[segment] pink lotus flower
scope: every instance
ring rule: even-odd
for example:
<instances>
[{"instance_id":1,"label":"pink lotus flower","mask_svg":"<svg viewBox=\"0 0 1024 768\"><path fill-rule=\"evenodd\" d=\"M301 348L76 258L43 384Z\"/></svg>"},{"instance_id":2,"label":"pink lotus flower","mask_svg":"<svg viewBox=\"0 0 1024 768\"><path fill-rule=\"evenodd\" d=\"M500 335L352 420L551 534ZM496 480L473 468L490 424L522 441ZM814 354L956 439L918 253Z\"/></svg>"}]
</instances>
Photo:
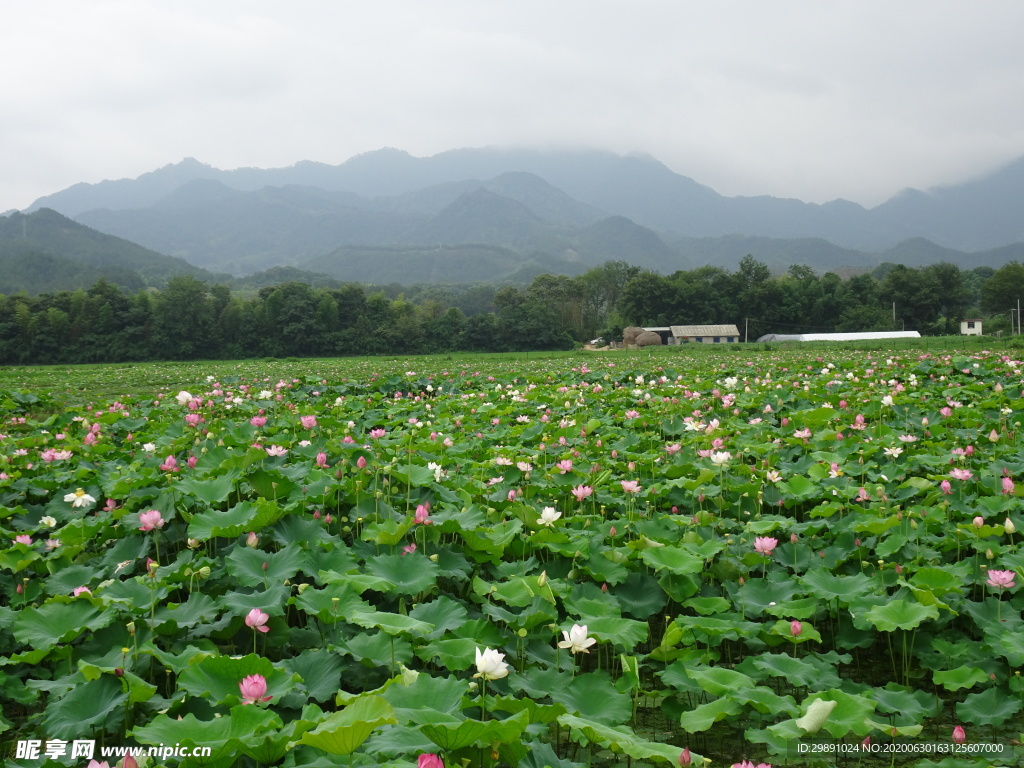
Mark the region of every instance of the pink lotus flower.
<instances>
[{"instance_id":1,"label":"pink lotus flower","mask_svg":"<svg viewBox=\"0 0 1024 768\"><path fill-rule=\"evenodd\" d=\"M638 481L634 480L627 481L626 479L619 482L624 492L629 493L638 493L641 491L641 487Z\"/></svg>"},{"instance_id":2,"label":"pink lotus flower","mask_svg":"<svg viewBox=\"0 0 1024 768\"><path fill-rule=\"evenodd\" d=\"M319 468L328 468L327 457L325 452L319 452L316 457L315 466Z\"/></svg>"},{"instance_id":3,"label":"pink lotus flower","mask_svg":"<svg viewBox=\"0 0 1024 768\"><path fill-rule=\"evenodd\" d=\"M673 455L681 450L681 445L677 443L675 444L670 444L666 445L665 450L669 455Z\"/></svg>"},{"instance_id":4,"label":"pink lotus flower","mask_svg":"<svg viewBox=\"0 0 1024 768\"><path fill-rule=\"evenodd\" d=\"M855 500L859 502L865 502L871 500L865 488L860 486L858 495Z\"/></svg>"},{"instance_id":5,"label":"pink lotus flower","mask_svg":"<svg viewBox=\"0 0 1024 768\"><path fill-rule=\"evenodd\" d=\"M80 586L73 589L72 595L76 597L85 594L92 595L91 590L86 586Z\"/></svg>"},{"instance_id":6,"label":"pink lotus flower","mask_svg":"<svg viewBox=\"0 0 1024 768\"><path fill-rule=\"evenodd\" d=\"M593 492L593 488L591 486L581 485L572 489L571 492L579 502L583 502L587 498L591 496Z\"/></svg>"},{"instance_id":7,"label":"pink lotus flower","mask_svg":"<svg viewBox=\"0 0 1024 768\"><path fill-rule=\"evenodd\" d=\"M258 537L255 531L250 531L247 536L246 541L246 546L252 548L256 548L258 545Z\"/></svg>"},{"instance_id":8,"label":"pink lotus flower","mask_svg":"<svg viewBox=\"0 0 1024 768\"><path fill-rule=\"evenodd\" d=\"M428 525L432 523L429 519L429 506L421 504L417 506L414 518L416 524L424 524Z\"/></svg>"},{"instance_id":9,"label":"pink lotus flower","mask_svg":"<svg viewBox=\"0 0 1024 768\"><path fill-rule=\"evenodd\" d=\"M950 471L950 476L958 480L965 481L973 477L973 473L965 469L955 468Z\"/></svg>"},{"instance_id":10,"label":"pink lotus flower","mask_svg":"<svg viewBox=\"0 0 1024 768\"><path fill-rule=\"evenodd\" d=\"M557 468L562 475L571 471L573 467L573 462L570 460L563 460L556 463L555 467Z\"/></svg>"},{"instance_id":11,"label":"pink lotus flower","mask_svg":"<svg viewBox=\"0 0 1024 768\"><path fill-rule=\"evenodd\" d=\"M989 570L986 583L990 586L1000 589L1008 589L1015 586L1015 572L1007 570Z\"/></svg>"},{"instance_id":12,"label":"pink lotus flower","mask_svg":"<svg viewBox=\"0 0 1024 768\"><path fill-rule=\"evenodd\" d=\"M1015 489L1015 485L1010 477L1004 477L1001 479L1002 493L1005 495L1010 495L1014 493Z\"/></svg>"},{"instance_id":13,"label":"pink lotus flower","mask_svg":"<svg viewBox=\"0 0 1024 768\"><path fill-rule=\"evenodd\" d=\"M965 730L962 726L958 725L953 728L951 736L952 741L957 744L962 744L966 742L966 735Z\"/></svg>"},{"instance_id":14,"label":"pink lotus flower","mask_svg":"<svg viewBox=\"0 0 1024 768\"><path fill-rule=\"evenodd\" d=\"M418 756L417 763L417 768L446 768L443 761L438 755L431 753L423 753Z\"/></svg>"},{"instance_id":15,"label":"pink lotus flower","mask_svg":"<svg viewBox=\"0 0 1024 768\"><path fill-rule=\"evenodd\" d=\"M801 622L797 620L793 620L790 625L791 635L796 637L802 634L802 626Z\"/></svg>"},{"instance_id":16,"label":"pink lotus flower","mask_svg":"<svg viewBox=\"0 0 1024 768\"><path fill-rule=\"evenodd\" d=\"M245 618L245 625L257 631L264 633L268 633L269 629L266 624L269 619L269 615L257 608L253 608Z\"/></svg>"},{"instance_id":17,"label":"pink lotus flower","mask_svg":"<svg viewBox=\"0 0 1024 768\"><path fill-rule=\"evenodd\" d=\"M187 461L187 465L189 469L194 469L198 461L197 457L193 455L189 457Z\"/></svg>"},{"instance_id":18,"label":"pink lotus flower","mask_svg":"<svg viewBox=\"0 0 1024 768\"><path fill-rule=\"evenodd\" d=\"M764 556L768 557L772 555L773 551L778 545L778 539L771 537L756 537L755 540L754 547L756 552Z\"/></svg>"},{"instance_id":19,"label":"pink lotus flower","mask_svg":"<svg viewBox=\"0 0 1024 768\"><path fill-rule=\"evenodd\" d=\"M160 470L170 472L176 472L180 471L180 467L178 466L176 458L173 456L168 456L164 462L159 467Z\"/></svg>"},{"instance_id":20,"label":"pink lotus flower","mask_svg":"<svg viewBox=\"0 0 1024 768\"><path fill-rule=\"evenodd\" d=\"M86 768L110 768L109 764L105 761L99 762L94 759L91 759Z\"/></svg>"},{"instance_id":21,"label":"pink lotus flower","mask_svg":"<svg viewBox=\"0 0 1024 768\"><path fill-rule=\"evenodd\" d=\"M286 455L288 451L284 447L277 445L272 445L264 449L269 456L276 457L280 457Z\"/></svg>"},{"instance_id":22,"label":"pink lotus flower","mask_svg":"<svg viewBox=\"0 0 1024 768\"><path fill-rule=\"evenodd\" d=\"M196 413L190 413L185 416L185 420L187 424L194 427L198 425L201 421L201 416Z\"/></svg>"},{"instance_id":23,"label":"pink lotus flower","mask_svg":"<svg viewBox=\"0 0 1024 768\"><path fill-rule=\"evenodd\" d=\"M976 529L981 529L984 525L984 520L982 516L977 516L973 519L972 524Z\"/></svg>"},{"instance_id":24,"label":"pink lotus flower","mask_svg":"<svg viewBox=\"0 0 1024 768\"><path fill-rule=\"evenodd\" d=\"M267 422L267 418L263 416L255 416L250 419L250 424L255 427L259 428L265 426Z\"/></svg>"},{"instance_id":25,"label":"pink lotus flower","mask_svg":"<svg viewBox=\"0 0 1024 768\"><path fill-rule=\"evenodd\" d=\"M300 417L300 422L302 427L306 429L311 429L317 426L317 421L316 416L310 415Z\"/></svg>"},{"instance_id":26,"label":"pink lotus flower","mask_svg":"<svg viewBox=\"0 0 1024 768\"><path fill-rule=\"evenodd\" d=\"M771 764L760 763L755 766L752 762L747 760L743 760L742 762L733 764L732 768L772 768Z\"/></svg>"},{"instance_id":27,"label":"pink lotus flower","mask_svg":"<svg viewBox=\"0 0 1024 768\"><path fill-rule=\"evenodd\" d=\"M377 428L379 429L374 429L370 431L370 437L375 440L383 437L386 433L385 429Z\"/></svg>"},{"instance_id":28,"label":"pink lotus flower","mask_svg":"<svg viewBox=\"0 0 1024 768\"><path fill-rule=\"evenodd\" d=\"M139 527L140 531L149 531L155 528L161 528L165 523L159 510L150 510L139 514Z\"/></svg>"},{"instance_id":29,"label":"pink lotus flower","mask_svg":"<svg viewBox=\"0 0 1024 768\"><path fill-rule=\"evenodd\" d=\"M944 480L940 483L940 487L942 491L943 495L951 495L952 491L950 482L948 480Z\"/></svg>"},{"instance_id":30,"label":"pink lotus flower","mask_svg":"<svg viewBox=\"0 0 1024 768\"><path fill-rule=\"evenodd\" d=\"M681 753L678 759L678 763L681 768L686 768L692 764L692 756L690 751L688 747L685 747Z\"/></svg>"},{"instance_id":31,"label":"pink lotus flower","mask_svg":"<svg viewBox=\"0 0 1024 768\"><path fill-rule=\"evenodd\" d=\"M26 545L32 545L32 540L30 535L23 534L15 536L15 542Z\"/></svg>"},{"instance_id":32,"label":"pink lotus flower","mask_svg":"<svg viewBox=\"0 0 1024 768\"><path fill-rule=\"evenodd\" d=\"M417 548L415 542L402 548L402 554L403 556L414 553Z\"/></svg>"},{"instance_id":33,"label":"pink lotus flower","mask_svg":"<svg viewBox=\"0 0 1024 768\"><path fill-rule=\"evenodd\" d=\"M267 690L266 680L262 675L254 674L246 677L238 683L243 703L245 705L268 701L273 697L266 694Z\"/></svg>"}]
</instances>

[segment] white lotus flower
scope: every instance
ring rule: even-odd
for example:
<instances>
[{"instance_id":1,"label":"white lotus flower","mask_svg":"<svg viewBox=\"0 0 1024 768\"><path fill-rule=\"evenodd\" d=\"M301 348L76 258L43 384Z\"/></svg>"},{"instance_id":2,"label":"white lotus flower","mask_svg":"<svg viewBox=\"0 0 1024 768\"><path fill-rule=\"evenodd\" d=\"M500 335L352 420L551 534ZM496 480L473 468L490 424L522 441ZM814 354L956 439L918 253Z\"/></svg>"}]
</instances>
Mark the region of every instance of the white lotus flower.
<instances>
[{"instance_id":1,"label":"white lotus flower","mask_svg":"<svg viewBox=\"0 0 1024 768\"><path fill-rule=\"evenodd\" d=\"M551 527L561 517L561 513L552 507L545 507L542 511L540 518L536 522L540 525Z\"/></svg>"},{"instance_id":2,"label":"white lotus flower","mask_svg":"<svg viewBox=\"0 0 1024 768\"><path fill-rule=\"evenodd\" d=\"M186 391L182 390L176 396L176 400L180 405L184 405L190 401L194 399L192 394Z\"/></svg>"},{"instance_id":3,"label":"white lotus flower","mask_svg":"<svg viewBox=\"0 0 1024 768\"><path fill-rule=\"evenodd\" d=\"M495 680L503 678L508 675L508 664L504 661L505 655L499 652L495 649L485 648L482 653L477 647L474 652L476 657L475 662L478 672L473 677L481 677L485 680Z\"/></svg>"},{"instance_id":4,"label":"white lotus flower","mask_svg":"<svg viewBox=\"0 0 1024 768\"><path fill-rule=\"evenodd\" d=\"M713 464L717 466L723 466L731 460L732 456L730 452L724 451L713 452L710 457Z\"/></svg>"},{"instance_id":5,"label":"white lotus flower","mask_svg":"<svg viewBox=\"0 0 1024 768\"><path fill-rule=\"evenodd\" d=\"M573 624L570 630L562 632L565 639L557 644L559 648L570 649L573 654L580 652L589 653L588 648L592 645L596 643L596 640L587 636L588 629L586 625Z\"/></svg>"},{"instance_id":6,"label":"white lotus flower","mask_svg":"<svg viewBox=\"0 0 1024 768\"><path fill-rule=\"evenodd\" d=\"M74 508L79 508L94 504L97 500L79 487L75 492L64 495L64 501L70 503Z\"/></svg>"}]
</instances>

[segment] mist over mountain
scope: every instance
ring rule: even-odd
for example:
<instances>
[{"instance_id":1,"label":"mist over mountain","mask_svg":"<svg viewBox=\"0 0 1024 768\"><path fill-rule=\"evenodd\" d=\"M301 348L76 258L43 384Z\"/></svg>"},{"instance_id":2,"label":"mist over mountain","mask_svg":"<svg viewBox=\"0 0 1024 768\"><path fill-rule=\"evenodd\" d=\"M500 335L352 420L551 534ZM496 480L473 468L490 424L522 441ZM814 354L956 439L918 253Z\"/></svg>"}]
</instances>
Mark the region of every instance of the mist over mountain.
<instances>
[{"instance_id":1,"label":"mist over mountain","mask_svg":"<svg viewBox=\"0 0 1024 768\"><path fill-rule=\"evenodd\" d=\"M11 294L22 290L32 294L90 286L101 278L132 292L147 287L163 287L170 278L179 275L191 275L211 282L225 277L204 270L186 261L149 250L129 241L97 231L49 209L41 209L29 214L16 213L0 218L0 294Z\"/></svg>"},{"instance_id":2,"label":"mist over mountain","mask_svg":"<svg viewBox=\"0 0 1024 768\"><path fill-rule=\"evenodd\" d=\"M1014 259L1024 238L1024 159L968 183L926 191L905 190L872 210L842 199L819 205L775 197L726 197L646 156L593 151L552 151L480 148L457 149L420 159L395 148L365 153L336 166L307 161L285 168L219 170L190 158L131 179L77 185L37 200L28 211L51 208L87 226L210 270L242 275L288 265L341 279L377 282L412 280L414 275L433 275L435 279L499 279L546 265L566 273L610 260L621 260L665 273L710 264L732 269L748 253L780 273L791 264L805 264L817 270L870 269L885 260L917 265L947 260L966 268Z\"/></svg>"}]
</instances>

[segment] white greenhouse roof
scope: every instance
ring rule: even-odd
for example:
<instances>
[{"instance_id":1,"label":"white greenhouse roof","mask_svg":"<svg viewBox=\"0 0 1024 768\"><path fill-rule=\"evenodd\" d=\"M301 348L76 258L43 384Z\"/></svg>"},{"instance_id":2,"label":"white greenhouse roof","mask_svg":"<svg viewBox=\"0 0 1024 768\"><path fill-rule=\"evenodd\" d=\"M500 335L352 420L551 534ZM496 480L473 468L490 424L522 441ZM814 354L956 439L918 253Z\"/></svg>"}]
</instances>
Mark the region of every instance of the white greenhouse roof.
<instances>
[{"instance_id":1,"label":"white greenhouse roof","mask_svg":"<svg viewBox=\"0 0 1024 768\"><path fill-rule=\"evenodd\" d=\"M920 333L916 331L893 331L889 332L853 332L831 333L783 334L767 334L758 338L756 342L789 341L842 341L875 340L907 338L920 338Z\"/></svg>"}]
</instances>

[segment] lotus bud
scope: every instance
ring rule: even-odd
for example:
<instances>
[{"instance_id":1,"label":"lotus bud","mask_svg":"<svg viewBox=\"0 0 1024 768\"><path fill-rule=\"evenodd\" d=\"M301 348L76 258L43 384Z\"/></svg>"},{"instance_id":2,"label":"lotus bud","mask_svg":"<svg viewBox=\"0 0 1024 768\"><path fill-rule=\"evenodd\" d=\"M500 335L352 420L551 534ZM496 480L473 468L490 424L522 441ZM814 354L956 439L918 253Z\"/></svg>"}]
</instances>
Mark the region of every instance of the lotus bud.
<instances>
[{"instance_id":1,"label":"lotus bud","mask_svg":"<svg viewBox=\"0 0 1024 768\"><path fill-rule=\"evenodd\" d=\"M202 543L199 539L193 538L187 538L187 544L188 548L192 549L196 549L200 547Z\"/></svg>"},{"instance_id":2,"label":"lotus bud","mask_svg":"<svg viewBox=\"0 0 1024 768\"><path fill-rule=\"evenodd\" d=\"M538 587L544 587L547 583L548 577L545 569L538 578Z\"/></svg>"},{"instance_id":3,"label":"lotus bud","mask_svg":"<svg viewBox=\"0 0 1024 768\"><path fill-rule=\"evenodd\" d=\"M678 762L681 768L685 768L691 765L692 761L692 757L690 751L688 747L685 747L678 759Z\"/></svg>"},{"instance_id":4,"label":"lotus bud","mask_svg":"<svg viewBox=\"0 0 1024 768\"><path fill-rule=\"evenodd\" d=\"M263 571L267 571L269 567L269 565L267 561L262 562L262 569Z\"/></svg>"},{"instance_id":5,"label":"lotus bud","mask_svg":"<svg viewBox=\"0 0 1024 768\"><path fill-rule=\"evenodd\" d=\"M135 636L136 628L134 622L130 622L126 624L126 628L128 632L129 636Z\"/></svg>"},{"instance_id":6,"label":"lotus bud","mask_svg":"<svg viewBox=\"0 0 1024 768\"><path fill-rule=\"evenodd\" d=\"M956 725L953 730L951 736L952 741L957 744L962 744L966 742L966 735L965 731L963 727L959 725Z\"/></svg>"},{"instance_id":7,"label":"lotus bud","mask_svg":"<svg viewBox=\"0 0 1024 768\"><path fill-rule=\"evenodd\" d=\"M1015 526L1009 517L1006 517L1004 524L1004 529L1007 534L1013 534L1016 530Z\"/></svg>"},{"instance_id":8,"label":"lotus bud","mask_svg":"<svg viewBox=\"0 0 1024 768\"><path fill-rule=\"evenodd\" d=\"M117 677L123 677L124 675L124 669L119 667L114 669L113 674Z\"/></svg>"},{"instance_id":9,"label":"lotus bud","mask_svg":"<svg viewBox=\"0 0 1024 768\"><path fill-rule=\"evenodd\" d=\"M249 547L254 548L258 546L258 536L254 531L250 531L246 539L246 545Z\"/></svg>"},{"instance_id":10,"label":"lotus bud","mask_svg":"<svg viewBox=\"0 0 1024 768\"><path fill-rule=\"evenodd\" d=\"M982 528L984 524L984 520L981 516L977 516L973 519L972 523L975 528L978 529Z\"/></svg>"},{"instance_id":11,"label":"lotus bud","mask_svg":"<svg viewBox=\"0 0 1024 768\"><path fill-rule=\"evenodd\" d=\"M995 556L993 551L991 548L987 548L985 553L986 559L990 560L994 559Z\"/></svg>"},{"instance_id":12,"label":"lotus bud","mask_svg":"<svg viewBox=\"0 0 1024 768\"><path fill-rule=\"evenodd\" d=\"M439 559L439 555L435 553L435 554L430 555L428 559L429 559L433 562L437 563Z\"/></svg>"}]
</instances>

